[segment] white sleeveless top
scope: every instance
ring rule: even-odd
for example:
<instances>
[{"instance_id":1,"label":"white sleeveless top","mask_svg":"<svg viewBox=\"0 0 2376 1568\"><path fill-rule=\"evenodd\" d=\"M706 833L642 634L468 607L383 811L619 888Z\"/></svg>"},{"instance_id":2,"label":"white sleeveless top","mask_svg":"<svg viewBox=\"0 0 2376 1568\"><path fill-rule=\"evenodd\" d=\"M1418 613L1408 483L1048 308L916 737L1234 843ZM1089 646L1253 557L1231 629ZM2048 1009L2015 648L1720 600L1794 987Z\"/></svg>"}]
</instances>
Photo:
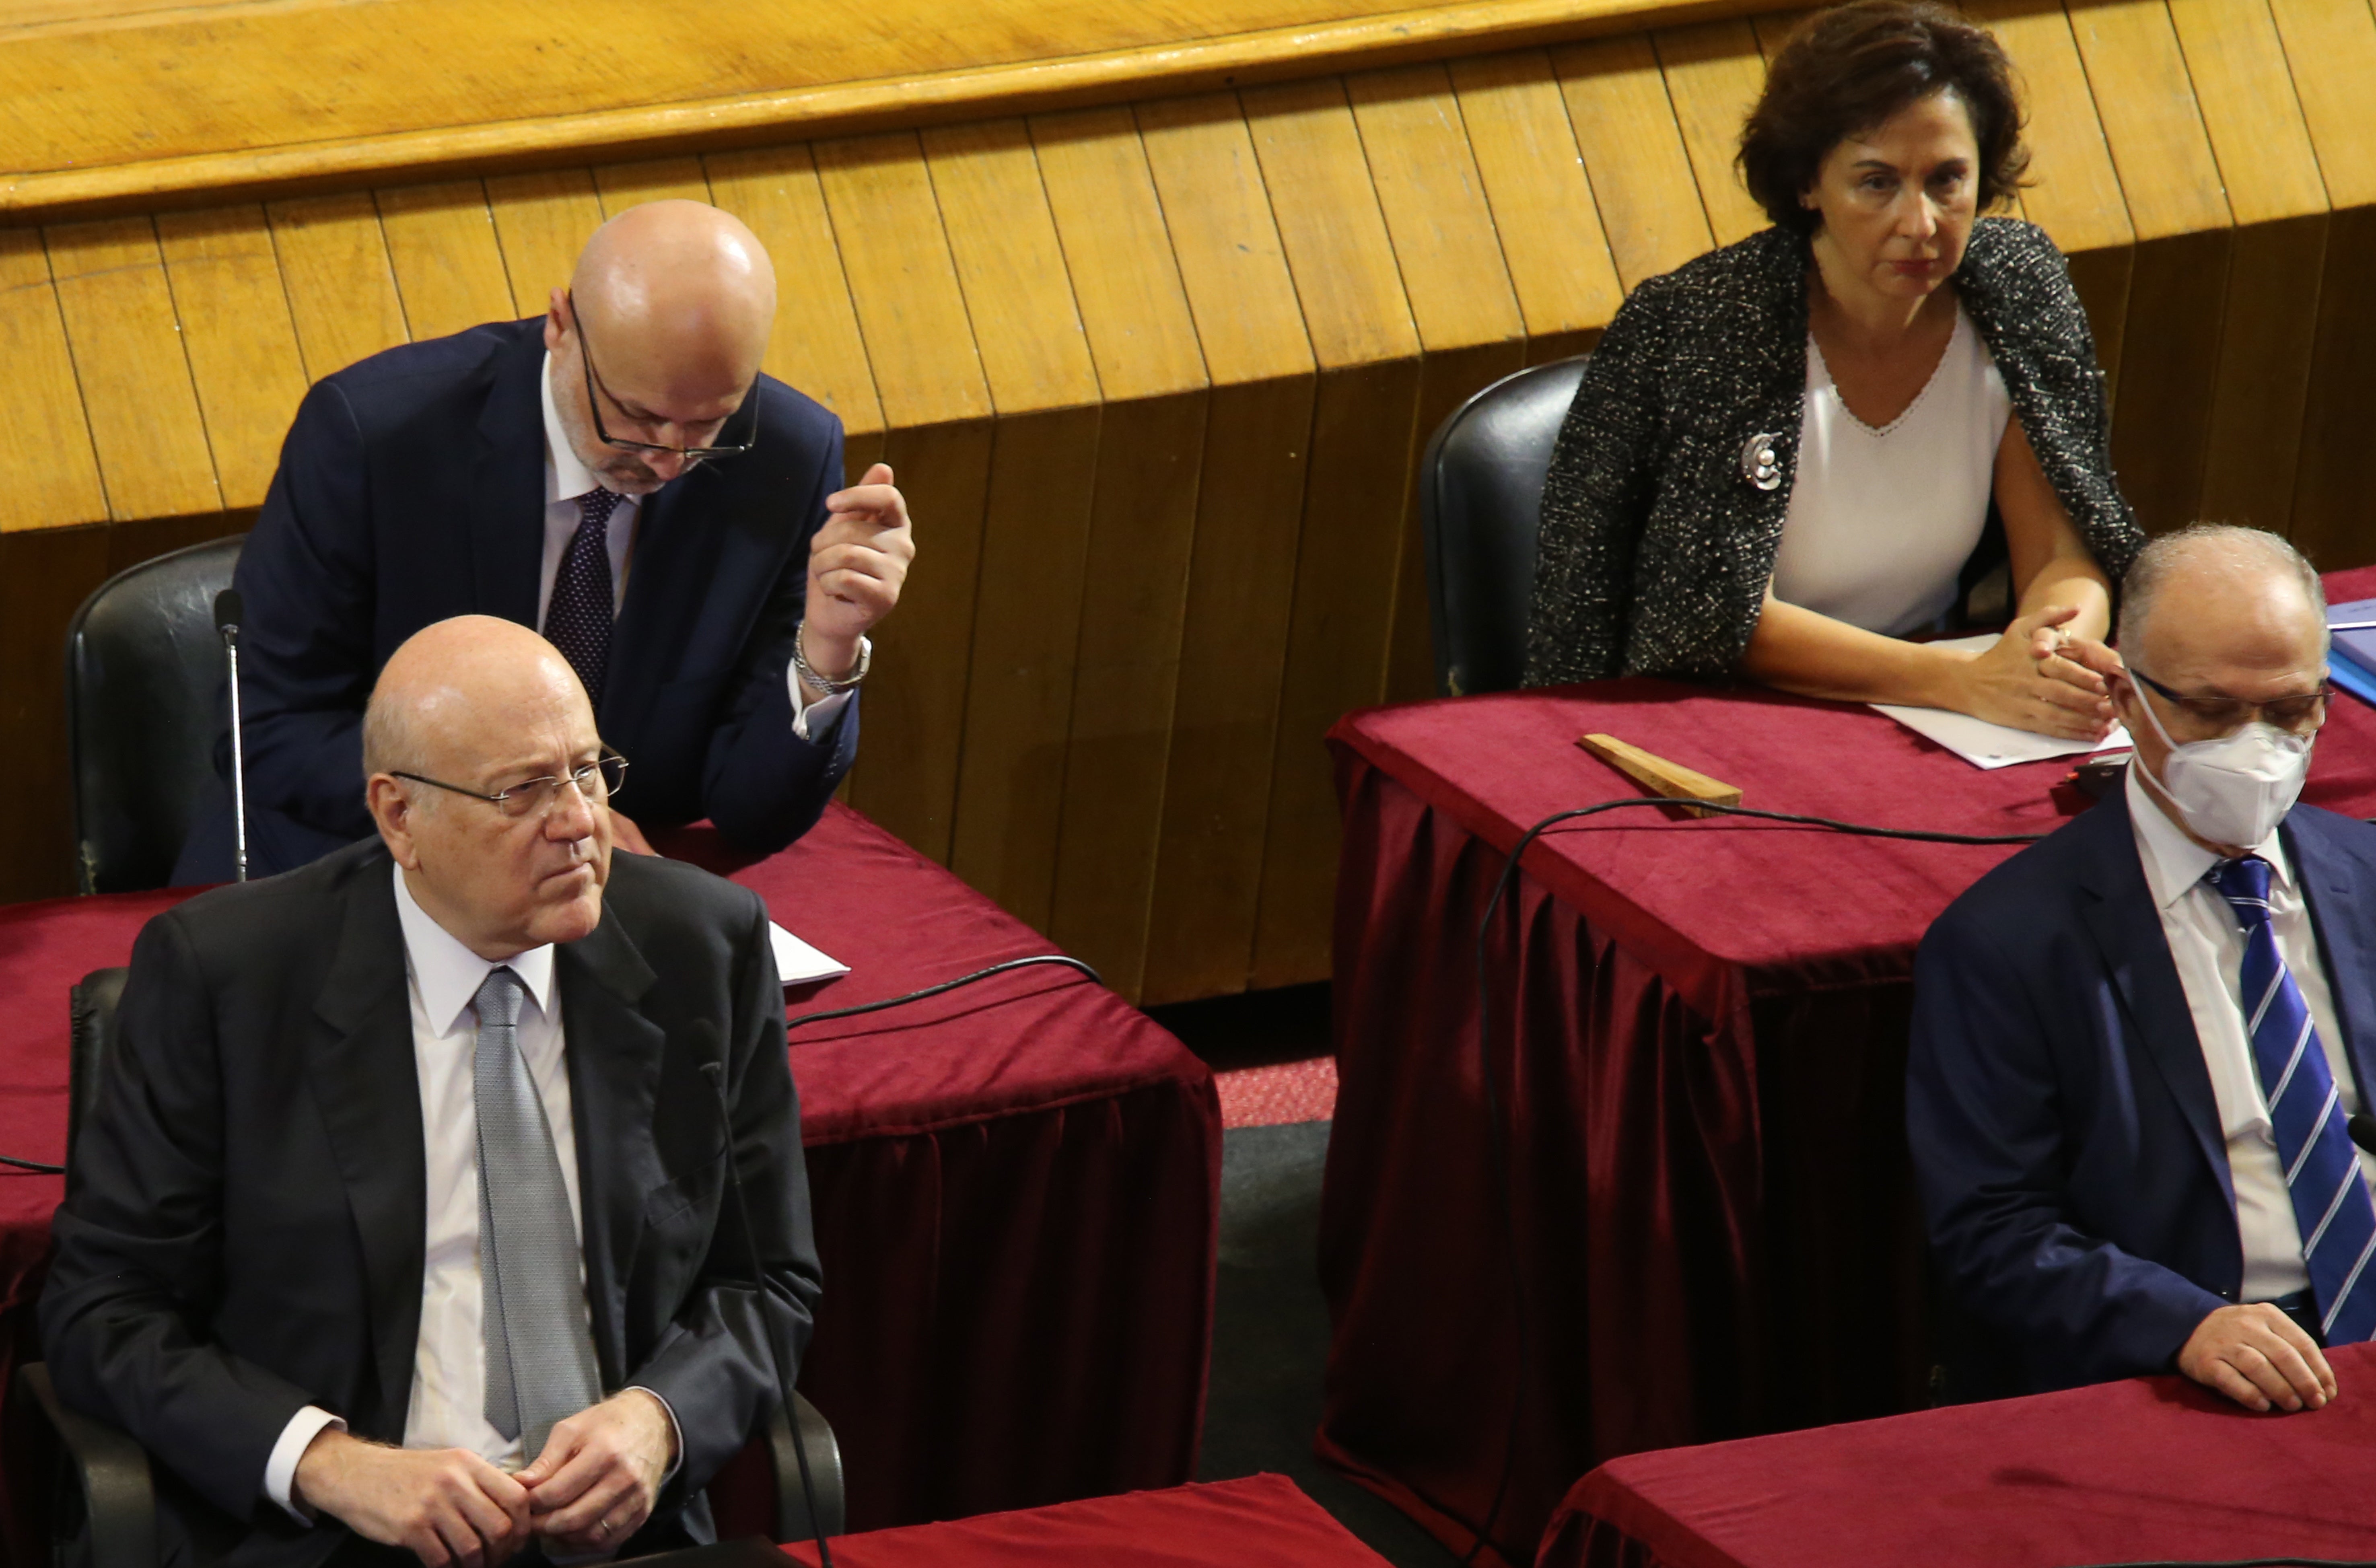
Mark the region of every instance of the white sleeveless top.
<instances>
[{"instance_id":1,"label":"white sleeveless top","mask_svg":"<svg viewBox=\"0 0 2376 1568\"><path fill-rule=\"evenodd\" d=\"M1960 570L1977 545L1986 523L1997 449L2012 410L2004 384L1976 328L1959 304L1949 343L1929 383L1902 414L1887 427L1869 427L1847 409L1811 333L1800 451L1772 582L1776 598L1877 633L1904 636L1945 614L1954 602Z\"/></svg>"}]
</instances>

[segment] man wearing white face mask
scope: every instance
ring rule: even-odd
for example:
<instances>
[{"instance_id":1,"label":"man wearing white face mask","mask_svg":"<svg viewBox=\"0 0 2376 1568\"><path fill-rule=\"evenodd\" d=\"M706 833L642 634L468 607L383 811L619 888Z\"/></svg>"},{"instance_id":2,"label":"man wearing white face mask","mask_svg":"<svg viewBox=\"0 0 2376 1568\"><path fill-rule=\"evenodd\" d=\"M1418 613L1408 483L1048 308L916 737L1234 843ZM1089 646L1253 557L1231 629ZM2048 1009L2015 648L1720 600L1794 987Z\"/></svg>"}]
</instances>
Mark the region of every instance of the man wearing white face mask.
<instances>
[{"instance_id":1,"label":"man wearing white face mask","mask_svg":"<svg viewBox=\"0 0 2376 1568\"><path fill-rule=\"evenodd\" d=\"M1981 880L1933 924L1918 958L1907 1123L1930 1232L1961 1331L1948 1370L1966 1395L2024 1392L2174 1369L2255 1410L2320 1408L2337 1393L2323 1348L2376 1336L2376 1160L2357 1150L2346 1128L2376 1076L2376 827L2297 803L2328 700L2324 600L2314 571L2282 540L2252 529L2204 526L2148 544L2125 580L2118 639L2127 669L2104 671L2137 748L2123 790Z\"/></svg>"}]
</instances>

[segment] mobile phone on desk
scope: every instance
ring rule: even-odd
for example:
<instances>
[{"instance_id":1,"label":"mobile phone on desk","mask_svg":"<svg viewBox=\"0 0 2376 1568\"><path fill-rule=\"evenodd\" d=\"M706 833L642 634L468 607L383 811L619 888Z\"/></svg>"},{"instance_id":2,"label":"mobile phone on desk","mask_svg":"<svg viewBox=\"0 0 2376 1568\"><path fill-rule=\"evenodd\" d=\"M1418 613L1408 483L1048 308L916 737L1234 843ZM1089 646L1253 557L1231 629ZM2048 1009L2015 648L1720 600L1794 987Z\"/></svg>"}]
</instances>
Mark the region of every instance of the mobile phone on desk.
<instances>
[{"instance_id":1,"label":"mobile phone on desk","mask_svg":"<svg viewBox=\"0 0 2376 1568\"><path fill-rule=\"evenodd\" d=\"M2082 793L2094 800L2100 800L2122 785L2132 753L2124 751L2091 755L2074 768L2067 780Z\"/></svg>"}]
</instances>

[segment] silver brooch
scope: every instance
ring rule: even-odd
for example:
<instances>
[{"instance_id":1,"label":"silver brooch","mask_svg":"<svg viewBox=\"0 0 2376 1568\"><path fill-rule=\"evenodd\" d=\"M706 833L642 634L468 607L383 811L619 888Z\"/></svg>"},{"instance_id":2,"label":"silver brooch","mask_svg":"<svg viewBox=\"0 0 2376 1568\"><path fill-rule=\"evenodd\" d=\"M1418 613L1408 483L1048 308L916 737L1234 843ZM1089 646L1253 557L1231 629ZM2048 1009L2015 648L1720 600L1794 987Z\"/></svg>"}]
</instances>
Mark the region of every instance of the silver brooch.
<instances>
[{"instance_id":1,"label":"silver brooch","mask_svg":"<svg viewBox=\"0 0 2376 1568\"><path fill-rule=\"evenodd\" d=\"M1779 438L1776 433L1759 433L1750 437L1741 449L1740 466L1743 478L1760 491L1772 492L1781 485L1781 469L1777 463L1776 445Z\"/></svg>"}]
</instances>

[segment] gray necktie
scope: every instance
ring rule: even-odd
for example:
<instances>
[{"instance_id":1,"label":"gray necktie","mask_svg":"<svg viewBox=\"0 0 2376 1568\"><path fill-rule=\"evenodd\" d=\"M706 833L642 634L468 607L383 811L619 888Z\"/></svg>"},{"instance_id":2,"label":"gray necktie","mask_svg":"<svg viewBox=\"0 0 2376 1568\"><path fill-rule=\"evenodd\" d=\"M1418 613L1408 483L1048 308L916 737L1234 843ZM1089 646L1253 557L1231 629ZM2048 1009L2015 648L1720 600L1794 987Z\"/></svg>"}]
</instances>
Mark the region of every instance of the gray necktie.
<instances>
[{"instance_id":1,"label":"gray necktie","mask_svg":"<svg viewBox=\"0 0 2376 1568\"><path fill-rule=\"evenodd\" d=\"M475 997L477 1026L474 1079L480 1177L480 1246L486 1371L485 1416L504 1437L521 1437L523 1463L538 1457L553 1425L600 1400L600 1384L579 1277L577 1249L563 1175L543 1105L517 1047L517 1028L524 987L508 967L492 969Z\"/></svg>"}]
</instances>

